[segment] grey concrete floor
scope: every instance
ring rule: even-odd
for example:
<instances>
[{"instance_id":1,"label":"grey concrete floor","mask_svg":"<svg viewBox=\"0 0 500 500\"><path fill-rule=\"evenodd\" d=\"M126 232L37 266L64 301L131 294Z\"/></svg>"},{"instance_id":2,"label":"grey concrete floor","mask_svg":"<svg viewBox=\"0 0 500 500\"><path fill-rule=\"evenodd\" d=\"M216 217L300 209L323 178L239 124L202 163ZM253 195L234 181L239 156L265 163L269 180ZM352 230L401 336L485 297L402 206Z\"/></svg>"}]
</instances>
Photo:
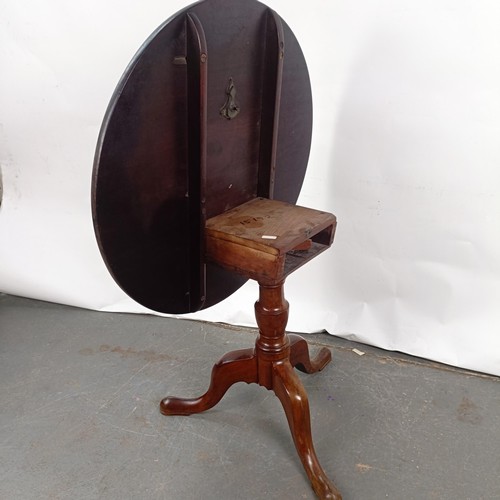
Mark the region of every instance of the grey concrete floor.
<instances>
[{"instance_id":1,"label":"grey concrete floor","mask_svg":"<svg viewBox=\"0 0 500 500\"><path fill-rule=\"evenodd\" d=\"M158 402L166 395L197 396L206 390L212 366L225 351L253 346L255 330L149 316L100 313L0 294L0 499L315 499L296 454L282 408L272 393L254 385L236 384L212 411L189 417L164 417L158 411ZM464 371L320 334L307 336L312 346L327 345L333 350L333 362L317 375L300 374L309 396L316 451L325 470L341 490L345 500L410 499L500 499L500 386L498 378ZM367 353L362 357L351 350L355 347Z\"/></svg>"}]
</instances>

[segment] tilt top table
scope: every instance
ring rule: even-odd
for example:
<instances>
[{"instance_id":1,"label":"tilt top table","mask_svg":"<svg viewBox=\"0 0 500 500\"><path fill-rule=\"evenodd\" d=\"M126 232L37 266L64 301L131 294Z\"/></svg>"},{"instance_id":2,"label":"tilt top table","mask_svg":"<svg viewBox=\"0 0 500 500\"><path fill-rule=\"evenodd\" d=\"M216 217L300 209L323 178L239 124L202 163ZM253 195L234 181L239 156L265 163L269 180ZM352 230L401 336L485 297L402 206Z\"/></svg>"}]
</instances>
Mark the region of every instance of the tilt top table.
<instances>
[{"instance_id":1,"label":"tilt top table","mask_svg":"<svg viewBox=\"0 0 500 500\"><path fill-rule=\"evenodd\" d=\"M254 348L228 353L214 366L208 391L198 399L163 398L159 408L164 415L187 415L211 409L235 382L256 383L274 391L283 406L300 459L319 499L342 499L339 492L324 472L314 451L307 394L293 367L310 374L320 370L332 359L330 351L324 348L311 360L306 340L296 335L285 334L289 306L283 295L286 276L331 246L337 222L332 214L295 205L306 171L312 131L312 104L309 78L303 54L291 30L275 12L256 0L204 0L182 10L159 27L136 54L118 85L105 116L97 146L92 185L92 209L97 240L105 262L114 279L131 298L155 311L180 314L209 307L229 296L249 278L258 281L260 293L254 309L260 332Z\"/></svg>"}]
</instances>

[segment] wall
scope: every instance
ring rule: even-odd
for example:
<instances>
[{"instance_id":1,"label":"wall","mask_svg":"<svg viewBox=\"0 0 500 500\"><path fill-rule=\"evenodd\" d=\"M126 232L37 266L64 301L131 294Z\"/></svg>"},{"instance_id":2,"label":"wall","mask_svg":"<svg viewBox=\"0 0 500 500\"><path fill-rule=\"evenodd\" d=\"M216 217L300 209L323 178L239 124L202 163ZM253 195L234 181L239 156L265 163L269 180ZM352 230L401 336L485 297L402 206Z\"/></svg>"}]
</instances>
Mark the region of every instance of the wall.
<instances>
[{"instance_id":1,"label":"wall","mask_svg":"<svg viewBox=\"0 0 500 500\"><path fill-rule=\"evenodd\" d=\"M448 363L500 375L500 237L498 224L500 176L500 3L486 0L447 0L313 1L308 3L267 1L289 23L300 41L310 68L315 106L312 154L300 204L334 212L340 223L333 248L290 277L286 287L291 307L289 330L312 331L326 328L330 333ZM95 243L90 212L90 177L97 134L106 106L120 75L139 46L158 25L187 2L173 1L67 3L60 0L32 1L29 9L14 0L3 0L0 27L0 167L3 173L3 202L0 208L0 291L95 309L138 312L143 310L124 296L108 275ZM250 283L225 302L195 317L252 325L256 286Z\"/></svg>"}]
</instances>

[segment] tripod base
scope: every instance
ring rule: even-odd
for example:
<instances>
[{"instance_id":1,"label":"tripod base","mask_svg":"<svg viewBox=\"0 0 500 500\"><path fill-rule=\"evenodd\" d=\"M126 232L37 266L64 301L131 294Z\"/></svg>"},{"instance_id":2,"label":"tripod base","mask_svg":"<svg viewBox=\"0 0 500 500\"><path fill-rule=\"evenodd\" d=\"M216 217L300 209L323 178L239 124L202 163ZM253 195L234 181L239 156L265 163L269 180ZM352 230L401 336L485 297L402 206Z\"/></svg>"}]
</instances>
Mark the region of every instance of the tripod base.
<instances>
[{"instance_id":1,"label":"tripod base","mask_svg":"<svg viewBox=\"0 0 500 500\"><path fill-rule=\"evenodd\" d=\"M303 338L297 335L286 335L285 328L288 316L288 304L283 295L283 282L272 285L260 284L260 297L255 306L256 316L260 334L253 349L238 350L226 354L213 368L209 389L200 398L184 399L168 397L161 401L160 410L165 415L188 415L205 411L216 405L232 385L238 382L255 383L261 385L274 392L283 405L296 448L314 491L321 500L326 499L341 500L341 495L322 469L315 452L312 439L308 398L305 390L293 367L307 373L314 373L324 368L331 359L331 352L326 348L322 348L314 359L311 359L307 343Z\"/></svg>"}]
</instances>

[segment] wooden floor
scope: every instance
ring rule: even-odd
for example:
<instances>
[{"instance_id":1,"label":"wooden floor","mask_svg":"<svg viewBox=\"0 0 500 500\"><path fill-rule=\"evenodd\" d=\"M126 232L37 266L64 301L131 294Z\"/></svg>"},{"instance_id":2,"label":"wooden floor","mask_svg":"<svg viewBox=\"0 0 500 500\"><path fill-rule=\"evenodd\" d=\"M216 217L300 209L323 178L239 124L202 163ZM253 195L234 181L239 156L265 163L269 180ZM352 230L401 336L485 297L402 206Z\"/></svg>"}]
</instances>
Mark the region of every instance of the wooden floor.
<instances>
[{"instance_id":1,"label":"wooden floor","mask_svg":"<svg viewBox=\"0 0 500 500\"><path fill-rule=\"evenodd\" d=\"M196 322L145 316L94 312L0 294L0 499L77 499L314 499L313 494L294 448L282 408L272 393L256 385L236 384L211 411L191 417L164 417L157 406L165 395L196 396L205 391L213 363L226 351L253 346L256 331ZM413 499L467 500L500 499L500 379L460 370L353 343L324 334L308 336L312 345L332 347L334 361L318 374L300 376L308 392L316 450L323 466L342 492L344 500Z\"/></svg>"}]
</instances>

